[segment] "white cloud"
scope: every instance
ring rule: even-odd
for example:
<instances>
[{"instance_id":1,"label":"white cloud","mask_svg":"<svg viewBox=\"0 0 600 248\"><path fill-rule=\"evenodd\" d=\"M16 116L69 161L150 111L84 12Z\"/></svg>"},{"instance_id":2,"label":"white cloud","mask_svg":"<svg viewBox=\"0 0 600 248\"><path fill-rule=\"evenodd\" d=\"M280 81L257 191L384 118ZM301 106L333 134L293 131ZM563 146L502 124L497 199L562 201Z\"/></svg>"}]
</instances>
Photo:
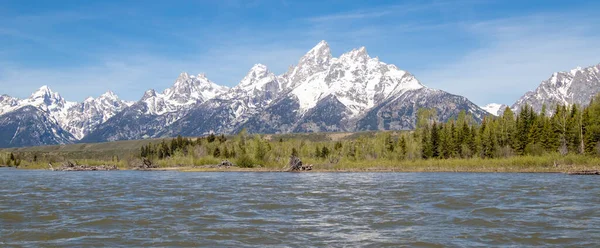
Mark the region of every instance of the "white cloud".
<instances>
[{"instance_id":1,"label":"white cloud","mask_svg":"<svg viewBox=\"0 0 600 248\"><path fill-rule=\"evenodd\" d=\"M430 86L446 90L455 94L463 95L478 104L482 105L492 102L496 102L511 105L524 93L537 87L541 81L550 77L554 71L566 71L579 66L585 67L600 63L600 37L594 33L596 22L582 23L575 20L569 22L567 17L558 15L536 15L533 16L476 23L467 26L468 31L477 36L482 42L483 47L473 50L457 61L434 68L429 68L418 72L418 76L422 82Z\"/></svg>"}]
</instances>

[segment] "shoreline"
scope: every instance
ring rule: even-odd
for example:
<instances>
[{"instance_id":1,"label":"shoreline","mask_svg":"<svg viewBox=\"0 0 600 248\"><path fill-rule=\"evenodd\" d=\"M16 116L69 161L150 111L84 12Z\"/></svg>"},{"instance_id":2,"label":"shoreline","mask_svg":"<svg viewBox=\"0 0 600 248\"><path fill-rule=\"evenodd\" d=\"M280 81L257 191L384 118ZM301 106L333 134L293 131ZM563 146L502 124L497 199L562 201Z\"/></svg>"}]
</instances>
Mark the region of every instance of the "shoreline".
<instances>
[{"instance_id":1,"label":"shoreline","mask_svg":"<svg viewBox=\"0 0 600 248\"><path fill-rule=\"evenodd\" d=\"M143 170L138 170L134 168L120 168L116 171L137 171L156 172L167 171L201 173L224 172L245 172L268 173L540 173L565 174L584 171L600 171L600 166L575 166L567 168L508 168L504 167L492 169L490 168L451 169L447 168L436 168L432 167L422 168L375 168L371 167L346 169L338 169L316 168L310 171L296 171L292 172L273 168L241 168L237 167L221 168L215 168L188 166L172 167L155 168ZM0 168L9 168L21 170L38 170L51 171L47 169L37 168L15 167L0 166Z\"/></svg>"}]
</instances>

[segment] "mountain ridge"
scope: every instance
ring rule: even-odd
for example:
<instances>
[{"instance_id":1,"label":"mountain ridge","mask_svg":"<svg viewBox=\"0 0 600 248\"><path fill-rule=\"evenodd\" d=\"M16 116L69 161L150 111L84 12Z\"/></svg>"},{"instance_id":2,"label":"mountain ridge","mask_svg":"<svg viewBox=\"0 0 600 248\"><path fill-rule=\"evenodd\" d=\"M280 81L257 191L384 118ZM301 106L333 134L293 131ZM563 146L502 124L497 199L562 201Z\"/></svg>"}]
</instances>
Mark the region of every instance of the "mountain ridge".
<instances>
[{"instance_id":1,"label":"mountain ridge","mask_svg":"<svg viewBox=\"0 0 600 248\"><path fill-rule=\"evenodd\" d=\"M179 75L171 87L159 92L153 89L147 90L137 102L128 102L120 100L110 91L97 98L89 98L80 103L68 102L47 87L34 94L46 97L38 109L57 120L58 126L71 135L68 140L56 138L55 142L96 142L129 139L139 139L178 135L197 136L213 133L234 133L244 128L251 132L272 133L413 129L418 108L436 108L441 122L456 117L461 110L465 110L478 120L489 114L464 97L451 94L444 91L426 87L410 73L370 56L365 47L356 48L333 58L328 42L321 41L300 58L296 64L280 75L275 74L262 64L255 64L238 84L231 88L215 84L203 74L193 75L183 72ZM15 99L8 96L0 96L0 110L15 108Z\"/></svg>"}]
</instances>

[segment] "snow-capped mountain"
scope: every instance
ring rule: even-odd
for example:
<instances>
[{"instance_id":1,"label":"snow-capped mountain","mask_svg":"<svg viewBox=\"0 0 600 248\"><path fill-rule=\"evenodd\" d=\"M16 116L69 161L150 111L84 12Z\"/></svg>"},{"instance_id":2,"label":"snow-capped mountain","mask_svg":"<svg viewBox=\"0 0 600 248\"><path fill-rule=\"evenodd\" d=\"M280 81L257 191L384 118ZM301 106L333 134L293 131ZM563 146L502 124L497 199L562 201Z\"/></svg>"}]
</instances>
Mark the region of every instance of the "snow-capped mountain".
<instances>
[{"instance_id":1,"label":"snow-capped mountain","mask_svg":"<svg viewBox=\"0 0 600 248\"><path fill-rule=\"evenodd\" d=\"M15 120L13 116L17 116L21 123L25 120L34 121L32 120L42 121L45 123L32 124L29 130L36 127L42 128L33 133L44 133L57 137L44 139L41 135L40 139L45 141L39 144L34 135L30 140L32 145L47 144L56 144L51 141L59 143L70 143L80 139L96 127L113 116L131 103L126 102L118 99L116 95L110 91L95 99L91 97L80 103L67 101L58 93L53 91L47 86L42 86L28 98L24 99L19 99L4 95L0 97L0 116ZM4 125L0 125L1 130L12 129L6 126L11 122L5 119ZM23 132L15 130L15 135ZM19 144L27 145L24 138L22 143ZM13 141L7 143L16 144ZM16 127L21 125L13 125Z\"/></svg>"},{"instance_id":2,"label":"snow-capped mountain","mask_svg":"<svg viewBox=\"0 0 600 248\"><path fill-rule=\"evenodd\" d=\"M212 132L234 133L245 127L251 132L270 133L294 132L347 131L391 129L408 129L414 127L415 113L419 107L433 107L438 109L439 116L445 119L455 116L462 110L466 110L478 119L482 118L487 113L465 98L452 95L442 91L426 88L413 75L390 64L383 63L377 58L371 58L364 47L343 54L338 58L334 58L327 43L322 41L304 55L296 66L292 67L283 75L275 76L271 73L262 73L259 81L270 82L273 87L268 89L253 90L251 94L244 93L232 99L248 99L248 101L235 100L233 106L230 98L218 97L199 106L169 128L165 135L200 135ZM269 98L260 105L254 104L265 93L257 94L266 90L271 93ZM246 92L242 86L247 84L248 75L235 89ZM251 109L251 115L238 115L239 110ZM398 109L404 112L398 114Z\"/></svg>"},{"instance_id":3,"label":"snow-capped mountain","mask_svg":"<svg viewBox=\"0 0 600 248\"><path fill-rule=\"evenodd\" d=\"M32 105L27 105L0 115L0 147L10 147L31 146L72 143L75 139L70 133L61 128L50 114Z\"/></svg>"},{"instance_id":4,"label":"snow-capped mountain","mask_svg":"<svg viewBox=\"0 0 600 248\"><path fill-rule=\"evenodd\" d=\"M120 100L112 91L109 91L96 98L89 97L82 102L76 104L68 109L64 123L60 125L77 139L81 139L91 131L95 129L99 125L107 121L107 120L121 111L134 103Z\"/></svg>"},{"instance_id":5,"label":"snow-capped mountain","mask_svg":"<svg viewBox=\"0 0 600 248\"><path fill-rule=\"evenodd\" d=\"M485 106L481 107L482 109L495 116L497 116L501 115L508 106L504 104L492 103L490 103Z\"/></svg>"},{"instance_id":6,"label":"snow-capped mountain","mask_svg":"<svg viewBox=\"0 0 600 248\"><path fill-rule=\"evenodd\" d=\"M3 135L15 134L15 127L22 127L11 113L23 110L30 113L29 122L43 121L36 126L46 134L55 135L43 141L49 144L74 142L96 142L181 135L194 136L210 133L234 133L244 128L255 133L346 131L411 129L415 126L416 113L419 108L435 108L441 122L457 116L462 109L478 120L488 113L463 97L424 86L410 73L371 57L363 46L334 58L326 41L321 41L300 58L297 65L291 66L287 72L277 76L263 64L255 64L233 89L217 85L201 74L196 76L181 73L172 86L159 93L152 89L145 92L139 101L132 103L121 101L110 91L97 98L89 98L80 103L68 102L45 86L27 99L22 100L0 95L0 125L3 120L7 128L0 126L0 130L10 130ZM17 145L29 145L24 142Z\"/></svg>"},{"instance_id":7,"label":"snow-capped mountain","mask_svg":"<svg viewBox=\"0 0 600 248\"><path fill-rule=\"evenodd\" d=\"M161 93L156 93L153 89L146 91L141 101L145 103L147 107L145 114L154 115L161 115L167 113L171 113L179 111L183 109L188 109L189 107L213 98L229 89L226 87L217 85L206 78L205 74L200 74L196 76L190 75L184 72L179 75L172 87L166 89Z\"/></svg>"},{"instance_id":8,"label":"snow-capped mountain","mask_svg":"<svg viewBox=\"0 0 600 248\"><path fill-rule=\"evenodd\" d=\"M584 68L579 67L570 71L554 73L549 79L544 81L533 91L528 92L513 104L511 108L516 112L519 112L520 108L526 104L533 107L535 111L540 112L545 104L547 114L553 113L554 107L558 104L574 104L587 105L594 95L600 93L600 64L597 65Z\"/></svg>"},{"instance_id":9,"label":"snow-capped mountain","mask_svg":"<svg viewBox=\"0 0 600 248\"><path fill-rule=\"evenodd\" d=\"M162 93L158 93L153 89L146 91L141 99L117 114L112 118L101 124L80 141L85 142L91 142L108 141L128 139L140 139L154 137L185 115L195 106L224 93L228 92L229 88L215 84L211 81L203 74L195 76L185 73L181 73L172 87L165 89Z\"/></svg>"},{"instance_id":10,"label":"snow-capped mountain","mask_svg":"<svg viewBox=\"0 0 600 248\"><path fill-rule=\"evenodd\" d=\"M1 115L6 112L8 112L14 110L15 107L19 105L19 99L6 95L0 95L0 115Z\"/></svg>"}]
</instances>

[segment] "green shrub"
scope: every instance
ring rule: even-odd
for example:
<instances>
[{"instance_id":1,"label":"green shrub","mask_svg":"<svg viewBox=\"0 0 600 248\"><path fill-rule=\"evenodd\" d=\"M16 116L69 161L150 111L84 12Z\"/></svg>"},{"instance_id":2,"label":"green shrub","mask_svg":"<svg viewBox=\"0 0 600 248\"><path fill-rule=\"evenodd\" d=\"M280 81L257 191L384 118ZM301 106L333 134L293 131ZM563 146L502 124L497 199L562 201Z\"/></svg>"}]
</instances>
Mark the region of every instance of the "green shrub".
<instances>
[{"instance_id":1,"label":"green shrub","mask_svg":"<svg viewBox=\"0 0 600 248\"><path fill-rule=\"evenodd\" d=\"M246 154L241 154L236 160L236 165L242 168L252 168L254 167L254 163L251 157Z\"/></svg>"}]
</instances>

